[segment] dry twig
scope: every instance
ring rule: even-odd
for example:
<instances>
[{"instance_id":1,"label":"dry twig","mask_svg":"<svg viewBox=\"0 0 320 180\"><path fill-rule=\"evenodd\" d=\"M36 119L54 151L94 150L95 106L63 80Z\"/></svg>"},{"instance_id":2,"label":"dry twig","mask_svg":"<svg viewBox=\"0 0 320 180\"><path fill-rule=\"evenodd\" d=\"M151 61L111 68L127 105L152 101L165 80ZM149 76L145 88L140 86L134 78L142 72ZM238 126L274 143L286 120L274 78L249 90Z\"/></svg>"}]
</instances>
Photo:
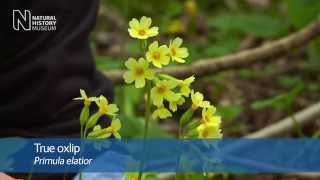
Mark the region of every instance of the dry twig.
<instances>
[{"instance_id":1,"label":"dry twig","mask_svg":"<svg viewBox=\"0 0 320 180\"><path fill-rule=\"evenodd\" d=\"M293 121L291 116L289 116L284 119L277 122L253 133L245 136L245 138L262 138L273 137L284 133L289 131L293 129L294 125ZM300 111L293 115L295 118L298 124L302 126L307 124L314 120L315 120L320 117L320 101L316 104L312 105L307 108Z\"/></svg>"}]
</instances>

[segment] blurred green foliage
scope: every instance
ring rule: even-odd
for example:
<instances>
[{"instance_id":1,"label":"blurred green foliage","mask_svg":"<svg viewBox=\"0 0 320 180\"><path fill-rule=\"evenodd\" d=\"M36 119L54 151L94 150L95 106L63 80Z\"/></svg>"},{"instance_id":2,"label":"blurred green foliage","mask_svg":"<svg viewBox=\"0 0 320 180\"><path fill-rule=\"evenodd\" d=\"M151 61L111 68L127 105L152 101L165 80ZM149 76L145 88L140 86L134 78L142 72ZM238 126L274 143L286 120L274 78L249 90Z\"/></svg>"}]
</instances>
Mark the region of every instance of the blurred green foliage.
<instances>
[{"instance_id":1,"label":"blurred green foliage","mask_svg":"<svg viewBox=\"0 0 320 180\"><path fill-rule=\"evenodd\" d=\"M286 110L291 109L293 103L295 99L298 95L303 89L304 88L303 85L300 84L290 91L286 93L275 96L268 99L262 100L257 101L251 104L251 108L257 110L269 107Z\"/></svg>"},{"instance_id":2,"label":"blurred green foliage","mask_svg":"<svg viewBox=\"0 0 320 180\"><path fill-rule=\"evenodd\" d=\"M210 18L207 25L217 28L222 31L227 32L234 32L238 33L247 34L257 37L268 38L278 37L287 33L288 29L288 25L282 22L280 18L273 17L269 15L263 14L259 14L225 14Z\"/></svg>"}]
</instances>

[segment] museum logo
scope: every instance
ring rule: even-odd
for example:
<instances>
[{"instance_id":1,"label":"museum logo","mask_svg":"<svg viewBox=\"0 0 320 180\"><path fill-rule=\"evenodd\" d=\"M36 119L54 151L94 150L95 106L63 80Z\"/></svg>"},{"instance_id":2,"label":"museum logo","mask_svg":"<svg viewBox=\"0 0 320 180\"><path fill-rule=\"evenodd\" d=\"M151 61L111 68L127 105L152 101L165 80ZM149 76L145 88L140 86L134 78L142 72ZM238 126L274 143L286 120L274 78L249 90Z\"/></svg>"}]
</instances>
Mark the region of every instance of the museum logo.
<instances>
[{"instance_id":1,"label":"museum logo","mask_svg":"<svg viewBox=\"0 0 320 180\"><path fill-rule=\"evenodd\" d=\"M55 16L32 15L32 14L30 10L22 10L24 11L18 10L13 10L12 15L13 19L13 23L12 26L15 31L54 31L57 29L56 24L57 24L57 20Z\"/></svg>"}]
</instances>

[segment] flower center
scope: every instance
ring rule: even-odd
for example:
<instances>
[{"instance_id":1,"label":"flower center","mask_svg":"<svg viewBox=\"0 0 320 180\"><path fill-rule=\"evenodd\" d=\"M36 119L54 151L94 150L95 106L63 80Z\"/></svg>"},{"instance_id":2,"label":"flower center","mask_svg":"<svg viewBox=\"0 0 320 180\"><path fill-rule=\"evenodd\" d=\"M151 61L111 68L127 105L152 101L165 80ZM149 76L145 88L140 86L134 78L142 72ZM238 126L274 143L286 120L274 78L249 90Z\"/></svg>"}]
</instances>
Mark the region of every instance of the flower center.
<instances>
[{"instance_id":1,"label":"flower center","mask_svg":"<svg viewBox=\"0 0 320 180\"><path fill-rule=\"evenodd\" d=\"M99 112L101 114L107 114L108 112L108 106L104 105L102 105L101 107L100 105Z\"/></svg>"},{"instance_id":2,"label":"flower center","mask_svg":"<svg viewBox=\"0 0 320 180\"><path fill-rule=\"evenodd\" d=\"M153 54L153 58L157 60L161 59L160 58L160 53L158 52L154 52Z\"/></svg>"},{"instance_id":3,"label":"flower center","mask_svg":"<svg viewBox=\"0 0 320 180\"><path fill-rule=\"evenodd\" d=\"M138 34L142 36L146 35L146 31L143 29L142 29L138 31Z\"/></svg>"},{"instance_id":4,"label":"flower center","mask_svg":"<svg viewBox=\"0 0 320 180\"><path fill-rule=\"evenodd\" d=\"M159 86L157 89L158 93L160 94L164 94L166 90L166 87L162 85L163 86Z\"/></svg>"},{"instance_id":5,"label":"flower center","mask_svg":"<svg viewBox=\"0 0 320 180\"><path fill-rule=\"evenodd\" d=\"M138 76L140 76L144 74L144 69L142 68L138 68L135 70L135 74Z\"/></svg>"},{"instance_id":6,"label":"flower center","mask_svg":"<svg viewBox=\"0 0 320 180\"><path fill-rule=\"evenodd\" d=\"M174 48L171 49L172 56L175 56L176 54L176 49Z\"/></svg>"}]
</instances>

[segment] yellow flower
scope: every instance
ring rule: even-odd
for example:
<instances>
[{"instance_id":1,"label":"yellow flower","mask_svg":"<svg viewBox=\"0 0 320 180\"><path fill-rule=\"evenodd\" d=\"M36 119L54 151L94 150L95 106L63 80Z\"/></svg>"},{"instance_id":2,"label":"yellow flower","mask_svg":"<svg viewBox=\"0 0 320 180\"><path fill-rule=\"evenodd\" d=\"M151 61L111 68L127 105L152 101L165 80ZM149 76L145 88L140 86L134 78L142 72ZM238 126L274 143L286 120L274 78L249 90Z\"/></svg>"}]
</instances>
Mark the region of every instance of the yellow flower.
<instances>
[{"instance_id":1,"label":"yellow flower","mask_svg":"<svg viewBox=\"0 0 320 180\"><path fill-rule=\"evenodd\" d=\"M185 96L186 97L188 97L191 91L190 87L191 83L195 80L194 76L192 76L184 80L179 80L179 82L178 86L180 86L180 90L181 94Z\"/></svg>"},{"instance_id":2,"label":"yellow flower","mask_svg":"<svg viewBox=\"0 0 320 180\"><path fill-rule=\"evenodd\" d=\"M153 104L159 107L163 106L163 100L165 99L170 102L172 101L176 101L179 99L179 95L176 94L171 90L177 86L177 84L175 81L169 80L163 80L158 82L157 82L156 86L151 89L151 98L153 102Z\"/></svg>"},{"instance_id":3,"label":"yellow flower","mask_svg":"<svg viewBox=\"0 0 320 180\"><path fill-rule=\"evenodd\" d=\"M139 173L133 172L128 172L130 173L125 173L125 177L124 180L138 180L139 178ZM143 173L142 176L142 178L140 179L144 180L151 179L155 179L153 178L148 178L149 173L148 175L148 173Z\"/></svg>"},{"instance_id":4,"label":"yellow flower","mask_svg":"<svg viewBox=\"0 0 320 180\"><path fill-rule=\"evenodd\" d=\"M210 106L207 108L203 108L202 111L202 122L205 123L211 123L219 125L221 124L221 117L216 115L215 116L216 108L214 106Z\"/></svg>"},{"instance_id":5,"label":"yellow flower","mask_svg":"<svg viewBox=\"0 0 320 180\"><path fill-rule=\"evenodd\" d=\"M133 83L131 82L135 81L135 87L137 88L141 88L145 86L145 80L147 79L152 80L154 76L154 72L150 69L149 68L149 63L143 58L139 58L139 60L138 61L133 58L128 58L130 59L125 62L125 66L130 70L126 72L125 72L123 76L124 79L126 83Z\"/></svg>"},{"instance_id":6,"label":"yellow flower","mask_svg":"<svg viewBox=\"0 0 320 180\"><path fill-rule=\"evenodd\" d=\"M156 36L159 32L158 27L151 27L152 19L148 17L142 16L139 22L136 18L133 18L129 23L129 27L128 31L131 37L139 39L147 39L147 38Z\"/></svg>"},{"instance_id":7,"label":"yellow flower","mask_svg":"<svg viewBox=\"0 0 320 180\"><path fill-rule=\"evenodd\" d=\"M131 173L126 173L125 176L125 180L138 180L139 174L140 173L133 173L129 172Z\"/></svg>"},{"instance_id":8,"label":"yellow flower","mask_svg":"<svg viewBox=\"0 0 320 180\"><path fill-rule=\"evenodd\" d=\"M219 125L214 123L207 123L205 124L201 124L201 125L197 127L198 135L199 138L222 138L222 135L221 130Z\"/></svg>"},{"instance_id":9,"label":"yellow flower","mask_svg":"<svg viewBox=\"0 0 320 180\"><path fill-rule=\"evenodd\" d=\"M169 57L170 52L167 46L168 45L164 45L160 46L159 45L158 41L156 41L149 45L148 51L146 54L146 58L148 61L153 63L153 65L159 68L163 67L161 66L164 65L168 65L170 61L170 55Z\"/></svg>"},{"instance_id":10,"label":"yellow flower","mask_svg":"<svg viewBox=\"0 0 320 180\"><path fill-rule=\"evenodd\" d=\"M185 3L185 8L188 13L194 16L195 15L197 14L198 10L197 4L196 4L195 0L187 0Z\"/></svg>"},{"instance_id":11,"label":"yellow flower","mask_svg":"<svg viewBox=\"0 0 320 180\"><path fill-rule=\"evenodd\" d=\"M96 100L96 99L97 98L93 97L88 98L85 91L82 89L80 89L80 91L81 97L75 98L73 99L76 100L83 100L84 104L84 106L88 106L86 107L90 106L90 104Z\"/></svg>"},{"instance_id":12,"label":"yellow flower","mask_svg":"<svg viewBox=\"0 0 320 180\"><path fill-rule=\"evenodd\" d=\"M152 118L155 119L159 118L161 119L165 119L172 116L171 112L169 110L162 106L162 107L157 108L152 114Z\"/></svg>"},{"instance_id":13,"label":"yellow flower","mask_svg":"<svg viewBox=\"0 0 320 180\"><path fill-rule=\"evenodd\" d=\"M114 116L116 112L118 112L119 109L118 108L116 104L108 104L108 101L102 94L97 101L96 102L96 103L99 108L98 114L99 113L101 115L110 115Z\"/></svg>"},{"instance_id":14,"label":"yellow flower","mask_svg":"<svg viewBox=\"0 0 320 180\"><path fill-rule=\"evenodd\" d=\"M169 22L167 29L168 32L172 34L176 34L185 32L185 28L181 20L179 19L175 19L177 20L173 20Z\"/></svg>"},{"instance_id":15,"label":"yellow flower","mask_svg":"<svg viewBox=\"0 0 320 180\"><path fill-rule=\"evenodd\" d=\"M106 127L107 134L105 135L109 136L113 135L115 138L120 139L121 139L121 136L118 131L121 129L121 123L119 119L113 119L110 126L107 129Z\"/></svg>"},{"instance_id":16,"label":"yellow flower","mask_svg":"<svg viewBox=\"0 0 320 180\"><path fill-rule=\"evenodd\" d=\"M181 97L176 101L170 101L169 103L169 107L171 111L176 112L177 111L177 107L179 104L179 106L185 103L185 100L183 96L179 96Z\"/></svg>"},{"instance_id":17,"label":"yellow flower","mask_svg":"<svg viewBox=\"0 0 320 180\"><path fill-rule=\"evenodd\" d=\"M205 108L210 106L210 102L208 101L203 101L204 97L203 94L202 94L199 92L194 93L193 89L191 92L192 107L194 110L200 107Z\"/></svg>"},{"instance_id":18,"label":"yellow flower","mask_svg":"<svg viewBox=\"0 0 320 180\"><path fill-rule=\"evenodd\" d=\"M170 48L170 56L172 60L180 63L184 63L186 61L183 59L189 56L188 49L184 47L181 47L183 40L181 38L177 37L172 41L170 41L169 50Z\"/></svg>"}]
</instances>

